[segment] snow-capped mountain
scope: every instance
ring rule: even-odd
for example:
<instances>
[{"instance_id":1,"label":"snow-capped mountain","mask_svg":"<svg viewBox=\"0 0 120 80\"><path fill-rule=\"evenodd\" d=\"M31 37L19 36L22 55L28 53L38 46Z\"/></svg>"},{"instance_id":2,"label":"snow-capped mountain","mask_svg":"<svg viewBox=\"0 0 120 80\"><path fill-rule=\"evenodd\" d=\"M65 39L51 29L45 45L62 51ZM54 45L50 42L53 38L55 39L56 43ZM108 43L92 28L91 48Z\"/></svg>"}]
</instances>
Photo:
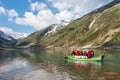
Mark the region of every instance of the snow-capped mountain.
<instances>
[{"instance_id":1,"label":"snow-capped mountain","mask_svg":"<svg viewBox=\"0 0 120 80\"><path fill-rule=\"evenodd\" d=\"M6 45L10 46L16 43L16 40L12 37L10 35L3 33L5 32L0 31L0 45L3 46L1 45Z\"/></svg>"},{"instance_id":2,"label":"snow-capped mountain","mask_svg":"<svg viewBox=\"0 0 120 80\"><path fill-rule=\"evenodd\" d=\"M63 20L62 20L60 24L53 24L47 27L46 30L47 31L44 36L44 37L47 36L51 35L52 34L61 29L68 24L70 23L68 22L67 22Z\"/></svg>"},{"instance_id":3,"label":"snow-capped mountain","mask_svg":"<svg viewBox=\"0 0 120 80\"><path fill-rule=\"evenodd\" d=\"M28 36L27 37L27 38L22 39L19 41L18 41L16 45L21 46L30 46L34 45L42 39L48 36L50 36L54 34L56 32L63 28L68 24L70 23L68 22L64 22L66 21L62 20L61 23L57 24L53 24L49 26L44 29L37 31L33 33Z\"/></svg>"}]
</instances>

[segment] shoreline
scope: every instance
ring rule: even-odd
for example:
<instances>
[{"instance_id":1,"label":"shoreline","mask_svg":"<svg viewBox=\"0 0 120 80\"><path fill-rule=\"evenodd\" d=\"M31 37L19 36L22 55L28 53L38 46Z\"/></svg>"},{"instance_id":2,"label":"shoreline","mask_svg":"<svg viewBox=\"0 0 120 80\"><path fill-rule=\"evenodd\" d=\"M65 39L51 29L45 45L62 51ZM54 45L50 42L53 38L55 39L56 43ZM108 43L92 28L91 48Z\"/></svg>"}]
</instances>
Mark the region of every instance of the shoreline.
<instances>
[{"instance_id":1,"label":"shoreline","mask_svg":"<svg viewBox=\"0 0 120 80\"><path fill-rule=\"evenodd\" d=\"M57 49L57 48L68 48L69 50L102 49L104 50L120 49L120 46L110 46L110 47L87 47L88 48L76 47L76 46L71 46L71 47L63 47L63 46L62 47L44 47L44 49L53 49L53 48L56 48ZM26 47L0 47L0 50L17 50L17 49L41 48L41 47L27 47L27 48ZM43 48L43 47L42 48Z\"/></svg>"}]
</instances>

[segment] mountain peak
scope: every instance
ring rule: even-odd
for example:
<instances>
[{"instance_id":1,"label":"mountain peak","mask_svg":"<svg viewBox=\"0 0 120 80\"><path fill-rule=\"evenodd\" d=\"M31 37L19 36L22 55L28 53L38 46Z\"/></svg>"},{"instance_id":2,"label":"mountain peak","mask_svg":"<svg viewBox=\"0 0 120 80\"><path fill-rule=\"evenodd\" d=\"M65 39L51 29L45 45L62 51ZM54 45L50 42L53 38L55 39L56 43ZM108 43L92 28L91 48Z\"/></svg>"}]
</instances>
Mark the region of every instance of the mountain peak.
<instances>
[{"instance_id":1,"label":"mountain peak","mask_svg":"<svg viewBox=\"0 0 120 80\"><path fill-rule=\"evenodd\" d=\"M120 4L120 0L115 0L102 7L97 9L86 15L81 18L78 19L71 22L66 26L63 27L63 23L65 23L67 22L63 20L62 19L61 24L54 24L49 26L45 29L37 34L34 34L19 42L18 45L28 45L32 43L34 43L33 46L36 46L49 47L49 46L62 47L60 46L65 47L69 42L69 46L74 47L76 46L80 48L85 48L86 46L91 48L95 48L100 47L105 45L109 46L113 46L116 45L120 46L120 35L119 37L120 31L120 16L119 11L120 7L118 6L114 6L117 5L119 2ZM57 30L57 33L52 35L50 34ZM57 28L60 28L58 31ZM34 36L34 40L33 38ZM47 36L44 36L45 35Z\"/></svg>"},{"instance_id":2,"label":"mountain peak","mask_svg":"<svg viewBox=\"0 0 120 80\"><path fill-rule=\"evenodd\" d=\"M16 42L16 40L14 38L7 34L1 31L0 32L0 44L9 45L9 46L15 44Z\"/></svg>"},{"instance_id":3,"label":"mountain peak","mask_svg":"<svg viewBox=\"0 0 120 80\"><path fill-rule=\"evenodd\" d=\"M77 19L77 20L89 15L94 15L92 14L100 13L109 8L114 7L112 6L116 5L120 3L120 0L114 0L112 1L106 5L103 6L95 10L94 10L80 18Z\"/></svg>"}]
</instances>

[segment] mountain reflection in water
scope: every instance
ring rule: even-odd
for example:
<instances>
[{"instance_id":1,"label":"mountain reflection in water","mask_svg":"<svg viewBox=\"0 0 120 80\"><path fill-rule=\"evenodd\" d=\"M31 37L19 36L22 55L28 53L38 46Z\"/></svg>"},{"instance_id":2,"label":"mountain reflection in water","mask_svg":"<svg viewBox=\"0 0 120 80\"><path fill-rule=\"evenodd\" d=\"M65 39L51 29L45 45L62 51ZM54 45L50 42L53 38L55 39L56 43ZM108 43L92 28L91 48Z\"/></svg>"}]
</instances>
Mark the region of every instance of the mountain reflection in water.
<instances>
[{"instance_id":1,"label":"mountain reflection in water","mask_svg":"<svg viewBox=\"0 0 120 80\"><path fill-rule=\"evenodd\" d=\"M64 56L65 58L65 50L63 49L46 49L48 50L40 49L23 49L19 50L7 51L0 50L0 80L120 80L120 63L119 65L120 57L119 51L114 50L110 51L106 51L105 54L104 62L102 63L84 62L75 61L74 63L73 61L65 62ZM99 55L101 52L102 54L102 50L95 50L96 55Z\"/></svg>"}]
</instances>

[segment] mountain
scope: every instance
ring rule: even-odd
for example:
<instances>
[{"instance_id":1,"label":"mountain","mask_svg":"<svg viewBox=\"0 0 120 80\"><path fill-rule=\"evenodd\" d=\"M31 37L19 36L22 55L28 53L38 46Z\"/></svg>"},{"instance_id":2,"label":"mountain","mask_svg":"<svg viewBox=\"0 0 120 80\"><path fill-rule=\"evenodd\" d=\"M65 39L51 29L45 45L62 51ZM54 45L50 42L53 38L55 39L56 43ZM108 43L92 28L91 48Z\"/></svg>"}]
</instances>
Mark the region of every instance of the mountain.
<instances>
[{"instance_id":1,"label":"mountain","mask_svg":"<svg viewBox=\"0 0 120 80\"><path fill-rule=\"evenodd\" d=\"M0 47L7 46L13 46L16 42L16 40L12 37L10 35L3 33L5 32L0 31Z\"/></svg>"},{"instance_id":2,"label":"mountain","mask_svg":"<svg viewBox=\"0 0 120 80\"><path fill-rule=\"evenodd\" d=\"M34 43L34 46L50 47L53 46L58 47L63 46L61 47L69 46L73 47L88 48L108 47L119 48L120 46L120 35L119 37L120 31L120 0L113 0L112 2L106 5L91 12L82 17L71 22L63 28L58 30L58 31L51 35L44 37L43 37L46 33L46 31L49 32L48 30L44 30L36 32L30 35L30 36L19 42L18 41L18 45L20 45L27 42L28 43L29 41L29 44ZM41 36L42 34L42 38Z\"/></svg>"},{"instance_id":3,"label":"mountain","mask_svg":"<svg viewBox=\"0 0 120 80\"><path fill-rule=\"evenodd\" d=\"M44 37L50 36L56 32L61 29L68 24L69 24L69 23L63 20L62 20L60 24L53 24L49 26L45 29L46 33L45 32Z\"/></svg>"},{"instance_id":4,"label":"mountain","mask_svg":"<svg viewBox=\"0 0 120 80\"><path fill-rule=\"evenodd\" d=\"M15 45L28 47L34 45L38 42L43 38L53 35L55 34L53 33L55 33L63 28L65 27L63 26L67 26L66 25L70 23L68 22L67 22L63 20L62 20L60 24L52 24L50 25L46 28L35 32L31 34L27 37L19 41L19 42Z\"/></svg>"}]
</instances>

